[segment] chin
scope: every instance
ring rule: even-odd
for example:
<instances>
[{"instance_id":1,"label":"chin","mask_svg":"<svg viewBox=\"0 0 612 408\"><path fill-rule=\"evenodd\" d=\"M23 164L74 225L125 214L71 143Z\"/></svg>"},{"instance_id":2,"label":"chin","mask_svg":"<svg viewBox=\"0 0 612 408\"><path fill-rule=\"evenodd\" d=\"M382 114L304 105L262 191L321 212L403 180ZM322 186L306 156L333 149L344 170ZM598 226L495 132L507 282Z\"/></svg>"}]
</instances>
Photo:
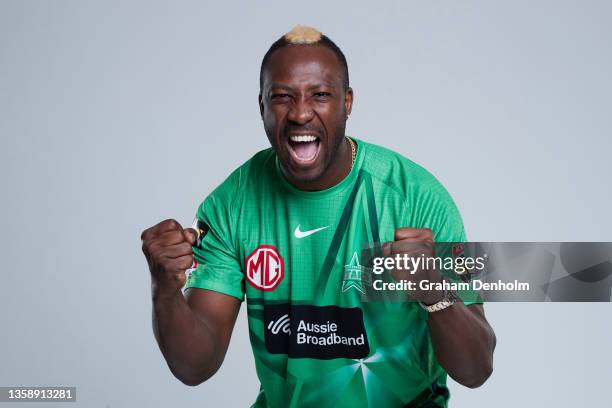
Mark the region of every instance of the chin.
<instances>
[{"instance_id":1,"label":"chin","mask_svg":"<svg viewBox=\"0 0 612 408\"><path fill-rule=\"evenodd\" d=\"M286 174L289 175L292 180L302 183L314 182L318 180L323 176L324 170L324 166L320 165L310 168L295 168L285 162L284 169Z\"/></svg>"}]
</instances>

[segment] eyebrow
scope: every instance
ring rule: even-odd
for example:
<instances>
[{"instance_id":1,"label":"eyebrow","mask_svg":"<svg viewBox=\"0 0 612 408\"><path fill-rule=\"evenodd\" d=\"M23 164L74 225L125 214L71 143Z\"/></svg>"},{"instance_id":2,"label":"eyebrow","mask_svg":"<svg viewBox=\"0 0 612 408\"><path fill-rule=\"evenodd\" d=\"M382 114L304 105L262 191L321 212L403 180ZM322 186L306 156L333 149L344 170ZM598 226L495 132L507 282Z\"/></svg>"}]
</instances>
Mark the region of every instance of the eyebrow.
<instances>
[{"instance_id":1,"label":"eyebrow","mask_svg":"<svg viewBox=\"0 0 612 408\"><path fill-rule=\"evenodd\" d=\"M333 85L329 83L319 83L321 84L312 85L307 88L307 91L311 91L315 89L323 88L324 87L333 88ZM293 88L287 85L279 84L272 84L269 89L272 90L279 89L291 91L293 90Z\"/></svg>"},{"instance_id":2,"label":"eyebrow","mask_svg":"<svg viewBox=\"0 0 612 408\"><path fill-rule=\"evenodd\" d=\"M276 84L272 84L269 89L271 90L276 89L292 90L292 88L286 85Z\"/></svg>"}]
</instances>

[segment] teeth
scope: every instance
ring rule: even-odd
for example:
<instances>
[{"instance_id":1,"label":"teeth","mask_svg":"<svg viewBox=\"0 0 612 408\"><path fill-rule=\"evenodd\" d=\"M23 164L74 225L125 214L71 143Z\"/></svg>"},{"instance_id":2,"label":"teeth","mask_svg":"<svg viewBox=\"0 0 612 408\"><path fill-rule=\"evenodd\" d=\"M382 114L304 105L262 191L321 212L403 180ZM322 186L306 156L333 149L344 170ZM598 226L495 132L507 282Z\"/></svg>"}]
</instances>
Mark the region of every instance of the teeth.
<instances>
[{"instance_id":1,"label":"teeth","mask_svg":"<svg viewBox=\"0 0 612 408\"><path fill-rule=\"evenodd\" d=\"M293 142L313 142L318 139L316 138L318 137L311 135L299 135L297 136L290 136L290 140Z\"/></svg>"}]
</instances>

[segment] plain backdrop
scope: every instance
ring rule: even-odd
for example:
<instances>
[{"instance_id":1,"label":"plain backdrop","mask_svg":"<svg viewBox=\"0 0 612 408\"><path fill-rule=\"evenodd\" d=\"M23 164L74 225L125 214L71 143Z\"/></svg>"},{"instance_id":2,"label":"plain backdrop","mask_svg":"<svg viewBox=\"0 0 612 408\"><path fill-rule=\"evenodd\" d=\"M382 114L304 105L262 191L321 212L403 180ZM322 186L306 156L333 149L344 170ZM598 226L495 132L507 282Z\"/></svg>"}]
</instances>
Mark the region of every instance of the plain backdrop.
<instances>
[{"instance_id":1,"label":"plain backdrop","mask_svg":"<svg viewBox=\"0 0 612 408\"><path fill-rule=\"evenodd\" d=\"M189 225L201 200L235 168L267 144L257 106L259 63L270 44L297 23L312 25L329 35L346 53L356 102L348 124L348 134L396 150L429 169L451 192L463 215L469 238L475 241L612 241L611 188L612 54L611 3L604 1L442 1L352 2L22 1L0 0L0 174L1 182L0 385L77 385L78 407L244 407L253 402L258 388L243 307L224 366L209 382L191 389L172 377L156 345L151 328L150 278L140 247L140 231L169 216ZM486 304L487 313L498 337L494 374L484 386L473 391L451 382L453 407L563 407L607 405L612 369L611 304Z\"/></svg>"}]
</instances>

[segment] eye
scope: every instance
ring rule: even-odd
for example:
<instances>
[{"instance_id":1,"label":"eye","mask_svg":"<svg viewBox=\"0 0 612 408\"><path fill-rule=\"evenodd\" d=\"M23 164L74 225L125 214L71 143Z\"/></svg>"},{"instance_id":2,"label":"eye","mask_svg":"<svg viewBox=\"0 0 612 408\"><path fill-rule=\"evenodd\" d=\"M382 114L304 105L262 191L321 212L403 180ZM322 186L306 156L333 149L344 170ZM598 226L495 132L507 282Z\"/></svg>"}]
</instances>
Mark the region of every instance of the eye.
<instances>
[{"instance_id":1,"label":"eye","mask_svg":"<svg viewBox=\"0 0 612 408\"><path fill-rule=\"evenodd\" d=\"M315 97L320 98L326 98L331 96L332 95L328 92L321 91L314 94Z\"/></svg>"},{"instance_id":2,"label":"eye","mask_svg":"<svg viewBox=\"0 0 612 408\"><path fill-rule=\"evenodd\" d=\"M290 95L286 93L275 93L271 95L271 99L273 100L276 99L284 99L289 98Z\"/></svg>"}]
</instances>

